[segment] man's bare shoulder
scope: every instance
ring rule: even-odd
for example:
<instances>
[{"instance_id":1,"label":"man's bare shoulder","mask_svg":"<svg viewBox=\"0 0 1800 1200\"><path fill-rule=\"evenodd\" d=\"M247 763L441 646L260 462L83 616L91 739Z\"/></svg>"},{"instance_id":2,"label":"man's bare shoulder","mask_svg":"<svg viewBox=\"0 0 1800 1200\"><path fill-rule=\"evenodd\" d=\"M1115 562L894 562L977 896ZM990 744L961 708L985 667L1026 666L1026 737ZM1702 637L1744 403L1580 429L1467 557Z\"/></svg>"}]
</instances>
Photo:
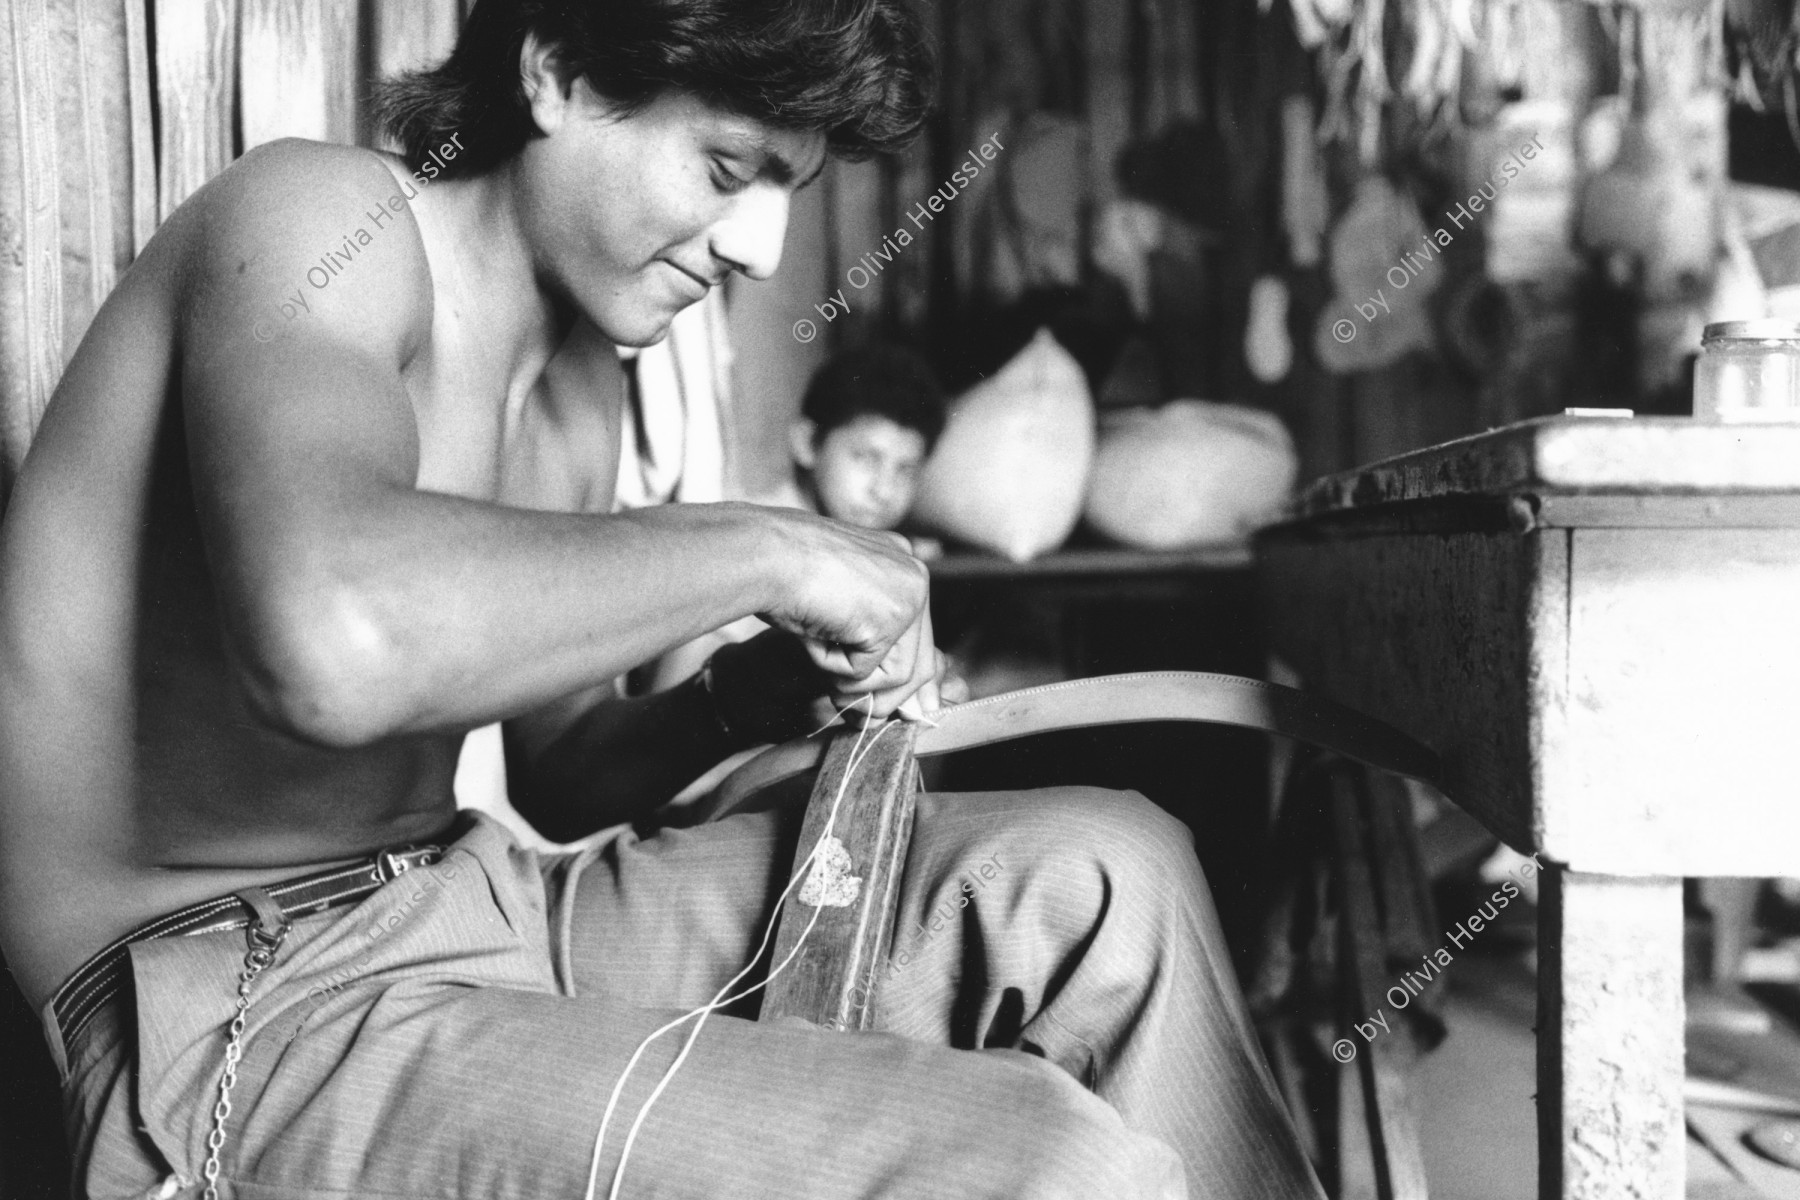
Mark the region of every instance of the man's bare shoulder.
<instances>
[{"instance_id":1,"label":"man's bare shoulder","mask_svg":"<svg viewBox=\"0 0 1800 1200\"><path fill-rule=\"evenodd\" d=\"M184 312L195 319L243 327L258 343L309 335L341 340L373 350L386 345L408 358L429 333L433 300L432 277L424 245L408 196L382 156L370 150L289 138L259 146L242 156L183 205L169 224L178 241L177 290Z\"/></svg>"}]
</instances>

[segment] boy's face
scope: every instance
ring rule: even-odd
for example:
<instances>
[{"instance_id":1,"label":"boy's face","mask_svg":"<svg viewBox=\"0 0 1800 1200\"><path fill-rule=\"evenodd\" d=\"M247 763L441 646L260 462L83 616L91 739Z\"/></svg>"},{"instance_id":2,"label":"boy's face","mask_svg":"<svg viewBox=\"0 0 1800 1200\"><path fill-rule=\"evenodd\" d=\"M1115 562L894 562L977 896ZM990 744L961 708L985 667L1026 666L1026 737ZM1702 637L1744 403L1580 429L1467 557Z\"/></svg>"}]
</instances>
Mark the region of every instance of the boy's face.
<instances>
[{"instance_id":1,"label":"boy's face","mask_svg":"<svg viewBox=\"0 0 1800 1200\"><path fill-rule=\"evenodd\" d=\"M666 92L635 115L619 119L585 82L577 78L564 95L547 58L532 59L543 51L528 44L523 65L534 118L547 136L527 143L518 162L520 219L539 274L612 340L623 345L649 345L661 339L674 316L736 270L758 281L772 275L780 261L791 195L822 169L826 150L823 133L784 130L721 110L688 93Z\"/></svg>"},{"instance_id":2,"label":"boy's face","mask_svg":"<svg viewBox=\"0 0 1800 1200\"><path fill-rule=\"evenodd\" d=\"M900 523L913 505L920 471L928 452L924 434L881 416L865 414L837 427L818 440L812 422L798 422L794 450L799 466L810 471L814 490L824 515L870 529L892 529Z\"/></svg>"}]
</instances>

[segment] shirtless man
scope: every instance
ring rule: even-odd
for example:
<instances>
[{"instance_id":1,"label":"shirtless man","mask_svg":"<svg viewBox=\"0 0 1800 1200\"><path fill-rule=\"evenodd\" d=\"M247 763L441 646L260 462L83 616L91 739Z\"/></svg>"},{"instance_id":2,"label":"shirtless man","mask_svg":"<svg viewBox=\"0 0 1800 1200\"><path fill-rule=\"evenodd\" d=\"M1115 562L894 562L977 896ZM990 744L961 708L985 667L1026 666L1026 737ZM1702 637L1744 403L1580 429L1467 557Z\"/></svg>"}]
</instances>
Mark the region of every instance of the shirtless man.
<instances>
[{"instance_id":1,"label":"shirtless man","mask_svg":"<svg viewBox=\"0 0 1800 1200\"><path fill-rule=\"evenodd\" d=\"M795 851L792 814L761 813L541 859L453 803L451 776L464 731L504 720L515 803L540 829L565 838L646 813L708 764L751 742L801 732L810 698L757 677L802 649L833 703L863 697L874 715L936 708L943 661L930 640L925 568L894 540L800 513L726 504L610 514L619 417L615 344L644 345L731 271L762 280L777 268L790 198L835 151L891 147L921 125L926 68L916 24L893 0L772 5L631 2L537 6L482 0L448 64L389 95L407 157L290 141L254 150L191 198L159 231L94 320L51 402L0 527L0 943L62 1070L79 1195L572 1197L624 1169L624 1196L1180 1196L1184 1170L1196 1193L1288 1197L1319 1194L1254 1046L1184 829L1138 798L1083 790L922 799L899 909L906 930L996 853L1007 868L956 924L924 938L881 1001L880 1033L850 1036L715 1015L624 1157L628 1129L675 1058L679 1037L650 1043L598 1148L600 1118L635 1049L751 961ZM776 632L693 683L634 703L599 702L608 680L678 643L753 612ZM446 144L463 148L444 178L418 189L409 171ZM348 237L356 247L325 287L307 273ZM274 315L296 290L309 302L292 321Z\"/></svg>"}]
</instances>

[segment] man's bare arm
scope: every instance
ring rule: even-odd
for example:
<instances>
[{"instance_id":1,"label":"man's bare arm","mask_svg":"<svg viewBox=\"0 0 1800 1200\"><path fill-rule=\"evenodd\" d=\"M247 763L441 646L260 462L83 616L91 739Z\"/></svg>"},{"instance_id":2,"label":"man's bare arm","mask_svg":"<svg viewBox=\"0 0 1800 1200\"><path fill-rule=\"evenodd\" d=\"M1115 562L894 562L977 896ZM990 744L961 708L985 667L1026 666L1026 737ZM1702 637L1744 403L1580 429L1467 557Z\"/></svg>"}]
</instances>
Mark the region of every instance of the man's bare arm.
<instances>
[{"instance_id":1,"label":"man's bare arm","mask_svg":"<svg viewBox=\"0 0 1800 1200\"><path fill-rule=\"evenodd\" d=\"M891 545L826 522L799 520L740 505L675 506L612 516L546 513L418 490L419 438L401 372L429 333L431 293L422 245L406 216L363 249L353 271L312 296L312 311L266 343L255 338L251 319L306 273L318 246L333 244L394 188L373 158L322 164L317 157L356 152L277 148L210 185L217 193L195 211L197 247L184 307L182 384L195 494L234 660L251 698L274 725L321 745L352 746L399 734L462 729L527 711L610 678L676 644L750 611L768 611L857 672L882 674L924 604L924 568Z\"/></svg>"}]
</instances>

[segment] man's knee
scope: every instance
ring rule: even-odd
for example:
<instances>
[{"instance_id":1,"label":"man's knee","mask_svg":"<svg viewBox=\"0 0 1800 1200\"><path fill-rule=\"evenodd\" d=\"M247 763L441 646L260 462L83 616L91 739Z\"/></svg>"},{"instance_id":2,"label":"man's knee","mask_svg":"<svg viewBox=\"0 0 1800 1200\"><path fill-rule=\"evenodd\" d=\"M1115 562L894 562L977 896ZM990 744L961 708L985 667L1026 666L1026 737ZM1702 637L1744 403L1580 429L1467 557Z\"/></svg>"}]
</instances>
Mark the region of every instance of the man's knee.
<instances>
[{"instance_id":1,"label":"man's knee","mask_svg":"<svg viewBox=\"0 0 1800 1200\"><path fill-rule=\"evenodd\" d=\"M1050 789L1061 796L1061 804L1100 819L1099 845L1110 850L1136 854L1155 853L1148 848L1175 853L1180 861L1193 856L1193 835L1188 826L1137 791L1084 786Z\"/></svg>"},{"instance_id":2,"label":"man's knee","mask_svg":"<svg viewBox=\"0 0 1800 1200\"><path fill-rule=\"evenodd\" d=\"M1073 881L1088 880L1114 898L1138 893L1167 896L1200 874L1190 828L1138 793L1082 786L1047 789L1030 794L1036 819L1018 833L1028 844L1022 848L1046 874Z\"/></svg>"}]
</instances>

